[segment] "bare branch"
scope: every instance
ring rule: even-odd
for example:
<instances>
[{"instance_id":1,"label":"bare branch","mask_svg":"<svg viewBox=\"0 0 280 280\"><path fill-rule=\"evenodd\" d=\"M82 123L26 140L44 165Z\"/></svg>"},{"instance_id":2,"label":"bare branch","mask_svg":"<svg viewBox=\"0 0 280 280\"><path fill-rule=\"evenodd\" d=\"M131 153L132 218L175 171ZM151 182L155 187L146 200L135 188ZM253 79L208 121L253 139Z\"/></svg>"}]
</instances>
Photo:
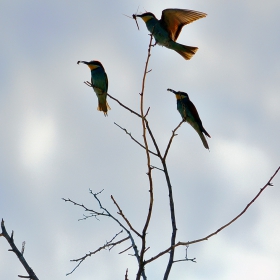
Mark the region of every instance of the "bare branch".
<instances>
[{"instance_id":1,"label":"bare branch","mask_svg":"<svg viewBox=\"0 0 280 280\"><path fill-rule=\"evenodd\" d=\"M128 107L126 106L117 99L111 95L107 93L107 96L114 100L115 101L121 106L132 113L141 118L141 115L136 112Z\"/></svg>"},{"instance_id":2,"label":"bare branch","mask_svg":"<svg viewBox=\"0 0 280 280\"><path fill-rule=\"evenodd\" d=\"M93 213L92 217L93 216L97 215L98 216L104 216L108 217L112 219L117 223L118 223L120 227L124 229L128 235L128 237L130 240L135 254L133 255L137 258L138 264L140 261L140 259L138 250L133 237L128 229L103 206L98 196L103 190L97 193L93 193L92 189L91 191L90 189L90 194L92 194L97 201L99 205L99 206L103 211L104 212L99 212L89 209L85 206L82 204L77 203L69 199L63 199L64 201L73 203L73 204L81 207L87 211L89 211ZM79 261L78 265L69 273L67 275L71 274L72 273L78 268L85 258L94 254L98 252L104 248L110 246L116 245L119 243L113 244L115 243L111 243L110 245L106 244L95 251L88 254L82 258L75 260L71 260L74 261ZM143 279L147 279L144 271L142 274ZM122 240L118 242L122 242L126 240L127 239Z\"/></svg>"},{"instance_id":3,"label":"bare branch","mask_svg":"<svg viewBox=\"0 0 280 280\"><path fill-rule=\"evenodd\" d=\"M121 254L127 251L131 248L133 247L131 246L128 247L128 248L118 253Z\"/></svg>"},{"instance_id":4,"label":"bare branch","mask_svg":"<svg viewBox=\"0 0 280 280\"><path fill-rule=\"evenodd\" d=\"M2 236L6 238L12 249L8 250L14 252L17 256L19 260L24 267L29 276L22 276L18 275L18 277L24 278L28 278L34 280L39 280L39 279L36 275L32 269L28 264L23 256L23 253L20 252L14 243L13 236L13 231L10 238L7 232L4 224L4 220L2 218L1 226L2 232L0 236Z\"/></svg>"},{"instance_id":5,"label":"bare branch","mask_svg":"<svg viewBox=\"0 0 280 280\"><path fill-rule=\"evenodd\" d=\"M111 214L107 209L102 206L101 202L98 197L99 192L98 194L92 192L92 190L90 190L90 192L98 202L101 209L102 209L116 222L126 231L131 241L132 245L135 255L136 259L137 257L138 265L140 262L140 258L138 250L133 237L128 229L117 219L112 215ZM147 279L144 271L143 270L142 277L145 279Z\"/></svg>"},{"instance_id":6,"label":"bare branch","mask_svg":"<svg viewBox=\"0 0 280 280\"><path fill-rule=\"evenodd\" d=\"M140 114L139 114L133 110L126 106L117 99L108 93L106 93L106 95L115 101L121 106L127 110L134 114L140 118L142 118ZM83 82L88 86L94 88L101 90L101 89L95 86L90 82L88 81Z\"/></svg>"},{"instance_id":7,"label":"bare branch","mask_svg":"<svg viewBox=\"0 0 280 280\"><path fill-rule=\"evenodd\" d=\"M278 172L279 172L280 168L279 166L272 176L263 188L261 188L257 195L253 198L250 202L243 210L240 214L239 214L233 219L229 222L223 226L219 228L219 229L203 238L187 242L179 242L172 246L161 252L155 256L145 261L145 264L149 263L160 257L165 254L169 252L176 247L181 246L187 246L191 244L197 243L208 240L208 239L217 234L224 229L230 225L243 215L247 210L255 201L265 189L269 186L273 186L273 184L271 182Z\"/></svg>"},{"instance_id":8,"label":"bare branch","mask_svg":"<svg viewBox=\"0 0 280 280\"><path fill-rule=\"evenodd\" d=\"M183 123L186 121L182 120L178 125L172 132L172 135L167 146L163 159L166 160L167 155L171 145L172 141L175 136L177 136L176 132L182 124Z\"/></svg>"},{"instance_id":9,"label":"bare branch","mask_svg":"<svg viewBox=\"0 0 280 280\"><path fill-rule=\"evenodd\" d=\"M125 109L132 113L140 118L144 119L146 126L147 129L154 145L157 151L157 154L152 152L151 153L158 156L159 157L161 157L161 154L159 148L151 130L149 126L149 124L147 120L146 121L146 117L149 111L149 109L148 107L147 113L143 117L138 113L125 105L117 99L108 93L107 92L107 96L114 100L115 101L121 106ZM87 81L88 82L83 82L90 87L96 87L91 84L91 83ZM148 74L147 73L146 71L144 75ZM143 93L140 93L140 97L142 94ZM142 92L144 89L143 87Z\"/></svg>"},{"instance_id":10,"label":"bare branch","mask_svg":"<svg viewBox=\"0 0 280 280\"><path fill-rule=\"evenodd\" d=\"M96 250L92 252L90 252L84 256L80 258L71 260L73 262L78 262L78 263L71 272L66 274L66 276L67 276L73 273L80 265L86 258L90 257L100 251L107 248L110 250L117 245L120 244L125 241L129 239L129 236L116 242L113 242L113 240L123 231L121 231L115 235L111 240L107 242L102 246L100 247Z\"/></svg>"},{"instance_id":11,"label":"bare branch","mask_svg":"<svg viewBox=\"0 0 280 280\"><path fill-rule=\"evenodd\" d=\"M184 259L173 261L173 263L185 261L191 261L196 263L196 258L189 259L187 255L188 250L189 246L190 245L186 246L186 254Z\"/></svg>"},{"instance_id":12,"label":"bare branch","mask_svg":"<svg viewBox=\"0 0 280 280\"><path fill-rule=\"evenodd\" d=\"M141 238L142 238L141 234L133 228L131 224L128 220L123 213L123 212L116 201L115 200L113 196L111 194L111 198L118 209L119 212L117 213L122 216L122 217L125 221L131 230L137 235Z\"/></svg>"},{"instance_id":13,"label":"bare branch","mask_svg":"<svg viewBox=\"0 0 280 280\"><path fill-rule=\"evenodd\" d=\"M143 138L146 151L147 165L148 169L149 187L150 198L149 207L146 220L142 232L142 244L140 253L140 257L139 266L136 278L136 280L140 280L140 276L142 275L143 277L144 269L144 255L146 248L146 234L150 221L152 213L154 197L153 199L153 189L152 170L150 160L150 156L147 138L146 135L146 126L148 122L145 118L144 111L144 98L145 82L147 74L147 70L149 61L151 54L151 47L153 38L151 34L148 50L148 53L144 71L142 83L142 88L140 96L141 96L140 105L140 109L142 122Z\"/></svg>"},{"instance_id":14,"label":"bare branch","mask_svg":"<svg viewBox=\"0 0 280 280\"><path fill-rule=\"evenodd\" d=\"M164 170L160 168L156 167L152 165L151 166L152 169L156 169L164 172Z\"/></svg>"},{"instance_id":15,"label":"bare branch","mask_svg":"<svg viewBox=\"0 0 280 280\"><path fill-rule=\"evenodd\" d=\"M93 213L92 214L88 216L84 215L84 218L83 219L79 219L79 221L82 220L84 220L88 218L93 217L97 218L97 216L107 216L107 217L109 216L108 213L100 212L98 212L94 210L88 208L82 204L75 202L72 200L68 198L68 199L63 198L61 199L65 201L66 202L70 202L76 206L78 206L84 209L85 211L89 212Z\"/></svg>"},{"instance_id":16,"label":"bare branch","mask_svg":"<svg viewBox=\"0 0 280 280\"><path fill-rule=\"evenodd\" d=\"M171 182L168 171L165 159L162 159L162 163L166 180L167 185L168 189L169 204L170 210L170 215L172 227L171 242L171 246L172 248L170 250L169 259L166 270L164 275L163 280L167 280L173 264L175 251L175 247L173 248L174 245L176 241L177 227L176 223L175 208L173 197L173 192Z\"/></svg>"},{"instance_id":17,"label":"bare branch","mask_svg":"<svg viewBox=\"0 0 280 280\"><path fill-rule=\"evenodd\" d=\"M140 146L145 149L145 146L136 140L127 130L116 123L114 121L114 124L124 131L125 131L125 133L129 135L131 139L135 142ZM149 151L150 153L156 156L158 156L156 153L150 150Z\"/></svg>"},{"instance_id":18,"label":"bare branch","mask_svg":"<svg viewBox=\"0 0 280 280\"><path fill-rule=\"evenodd\" d=\"M194 259L185 259L177 260L173 261L173 263L185 261L191 261L196 263L196 258L192 258Z\"/></svg>"},{"instance_id":19,"label":"bare branch","mask_svg":"<svg viewBox=\"0 0 280 280\"><path fill-rule=\"evenodd\" d=\"M128 269L126 269L125 280L129 280L128 277Z\"/></svg>"},{"instance_id":20,"label":"bare branch","mask_svg":"<svg viewBox=\"0 0 280 280\"><path fill-rule=\"evenodd\" d=\"M150 108L149 106L147 110L147 111L144 117L145 118L146 118L149 112Z\"/></svg>"}]
</instances>

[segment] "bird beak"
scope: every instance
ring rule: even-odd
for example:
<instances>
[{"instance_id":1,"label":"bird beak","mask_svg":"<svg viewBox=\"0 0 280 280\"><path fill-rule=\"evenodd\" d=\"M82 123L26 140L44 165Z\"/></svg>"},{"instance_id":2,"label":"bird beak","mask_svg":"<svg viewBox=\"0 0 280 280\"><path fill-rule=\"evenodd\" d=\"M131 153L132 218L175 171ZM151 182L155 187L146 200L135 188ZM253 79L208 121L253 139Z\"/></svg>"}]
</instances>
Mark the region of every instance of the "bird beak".
<instances>
[{"instance_id":1,"label":"bird beak","mask_svg":"<svg viewBox=\"0 0 280 280\"><path fill-rule=\"evenodd\" d=\"M177 92L171 89L167 89L167 91L173 92L175 95L179 92Z\"/></svg>"},{"instance_id":2,"label":"bird beak","mask_svg":"<svg viewBox=\"0 0 280 280\"><path fill-rule=\"evenodd\" d=\"M86 64L87 66L89 63L85 61L78 61L77 64L82 63Z\"/></svg>"}]
</instances>

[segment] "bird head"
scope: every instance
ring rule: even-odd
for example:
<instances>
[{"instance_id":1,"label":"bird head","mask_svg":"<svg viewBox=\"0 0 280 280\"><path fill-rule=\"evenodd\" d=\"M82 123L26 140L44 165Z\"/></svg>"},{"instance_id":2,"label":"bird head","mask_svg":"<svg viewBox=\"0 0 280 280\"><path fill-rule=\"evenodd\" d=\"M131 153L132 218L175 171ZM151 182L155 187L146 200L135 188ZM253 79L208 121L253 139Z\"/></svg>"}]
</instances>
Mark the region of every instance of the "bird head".
<instances>
[{"instance_id":1,"label":"bird head","mask_svg":"<svg viewBox=\"0 0 280 280\"><path fill-rule=\"evenodd\" d=\"M184 92L178 91L179 92L174 92L175 95L177 100L185 99L189 100L189 98L188 94Z\"/></svg>"},{"instance_id":2,"label":"bird head","mask_svg":"<svg viewBox=\"0 0 280 280\"><path fill-rule=\"evenodd\" d=\"M83 61L78 61L77 64L82 63L86 64L91 69L89 70L94 70L99 67L103 68L103 64L102 66L101 62L97 61L93 61L95 60L89 62Z\"/></svg>"},{"instance_id":3,"label":"bird head","mask_svg":"<svg viewBox=\"0 0 280 280\"><path fill-rule=\"evenodd\" d=\"M147 13L144 13L140 15L135 15L138 17L142 18L144 22L146 22L153 18L156 18L154 14L149 12L145 12Z\"/></svg>"}]
</instances>

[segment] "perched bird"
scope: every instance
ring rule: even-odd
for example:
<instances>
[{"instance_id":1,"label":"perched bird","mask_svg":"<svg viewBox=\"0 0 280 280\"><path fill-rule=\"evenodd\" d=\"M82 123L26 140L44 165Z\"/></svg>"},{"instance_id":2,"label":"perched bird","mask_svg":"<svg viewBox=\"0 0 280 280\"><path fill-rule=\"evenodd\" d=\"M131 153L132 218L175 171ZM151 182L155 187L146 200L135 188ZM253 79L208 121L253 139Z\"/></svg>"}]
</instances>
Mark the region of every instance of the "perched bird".
<instances>
[{"instance_id":1,"label":"perched bird","mask_svg":"<svg viewBox=\"0 0 280 280\"><path fill-rule=\"evenodd\" d=\"M177 52L187 60L191 59L191 58L196 52L198 48L197 47L187 46L177 43L176 41L183 27L183 26L201 18L206 17L207 14L200 12L191 10L181 9L166 9L162 11L162 15L160 20L157 19L153 13L147 12L140 15L132 15L142 18L146 24L147 28L155 38L157 44L164 46Z\"/></svg>"},{"instance_id":2,"label":"perched bird","mask_svg":"<svg viewBox=\"0 0 280 280\"><path fill-rule=\"evenodd\" d=\"M98 100L98 105L97 110L102 111L103 111L105 116L107 116L107 111L111 109L106 101L108 88L108 80L107 75L102 64L98 61L92 61L88 62L84 61L78 61L77 64L82 63L87 64L91 71L91 83L94 90L97 96Z\"/></svg>"},{"instance_id":3,"label":"perched bird","mask_svg":"<svg viewBox=\"0 0 280 280\"><path fill-rule=\"evenodd\" d=\"M171 89L167 89L167 90L172 92L176 95L177 103L177 109L181 115L184 121L187 121L196 131L200 137L202 141L205 148L209 150L209 147L205 137L203 133L207 136L211 138L211 137L208 133L204 128L201 120L194 104L191 102L187 93L179 91L177 92Z\"/></svg>"}]
</instances>

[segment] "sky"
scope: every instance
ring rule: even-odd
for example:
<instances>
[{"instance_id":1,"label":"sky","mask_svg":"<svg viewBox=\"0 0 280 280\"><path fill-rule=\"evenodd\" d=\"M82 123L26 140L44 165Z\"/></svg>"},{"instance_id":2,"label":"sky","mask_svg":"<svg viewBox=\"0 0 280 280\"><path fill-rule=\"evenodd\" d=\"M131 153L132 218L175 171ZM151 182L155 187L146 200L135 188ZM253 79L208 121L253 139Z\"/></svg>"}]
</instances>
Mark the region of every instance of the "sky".
<instances>
[{"instance_id":1,"label":"sky","mask_svg":"<svg viewBox=\"0 0 280 280\"><path fill-rule=\"evenodd\" d=\"M150 11L160 18L162 9L171 8L191 9L207 13L207 17L194 22L184 27L177 41L182 44L200 47L194 57L188 62L174 51L158 46L153 46L145 88L145 108L151 107L147 118L161 150L165 149L173 130L181 120L174 95L167 88L187 92L198 110L204 126L211 136L208 140L210 152L205 149L193 128L186 123L181 126L168 154L167 162L173 189L178 232L176 241L188 241L204 237L213 232L239 214L273 175L280 163L279 139L280 103L279 1L272 0L264 1L243 0L231 1L180 0L130 1L16 1L1 1L0 20L0 214L9 233L13 230L15 243L20 249L22 241L26 241L24 257L40 279L123 279L127 268L129 279L134 279L138 267L132 251L117 254L131 245L127 242L88 258L73 274L66 276L76 265L69 260L84 256L87 252L96 250L121 230L116 223L106 217L79 221L85 213L81 208L65 202L61 198L69 198L92 209L99 210L99 206L89 190L95 193L105 189L99 196L105 208L121 220L110 196L114 197L135 228L141 231L147 212L149 195L145 151L128 137L115 123L127 129L138 141L143 142L141 121L108 97L110 109L107 117L97 110L97 99L92 89L82 83L90 79L90 71L86 65L77 65L78 60L100 60L105 68L109 81L109 93L139 113L140 92L149 41L148 31L143 21L138 19L140 31L133 20L125 16ZM196 262L179 262L174 264L169 279L190 279L195 280L228 279L280 280L280 173L273 179L274 187L268 187L242 217L229 227L208 240L188 247L188 258L196 258ZM167 186L161 171L153 170L155 200L151 223L148 231L146 260L169 246L171 231ZM0 279L17 279L17 275L26 273L4 238L0 238ZM167 255L145 267L148 279L162 279L167 262ZM175 259L185 258L185 247L176 249ZM152 155L152 164L160 168L160 162ZM149 140L151 150L155 149ZM119 237L127 237L123 232Z\"/></svg>"}]
</instances>

